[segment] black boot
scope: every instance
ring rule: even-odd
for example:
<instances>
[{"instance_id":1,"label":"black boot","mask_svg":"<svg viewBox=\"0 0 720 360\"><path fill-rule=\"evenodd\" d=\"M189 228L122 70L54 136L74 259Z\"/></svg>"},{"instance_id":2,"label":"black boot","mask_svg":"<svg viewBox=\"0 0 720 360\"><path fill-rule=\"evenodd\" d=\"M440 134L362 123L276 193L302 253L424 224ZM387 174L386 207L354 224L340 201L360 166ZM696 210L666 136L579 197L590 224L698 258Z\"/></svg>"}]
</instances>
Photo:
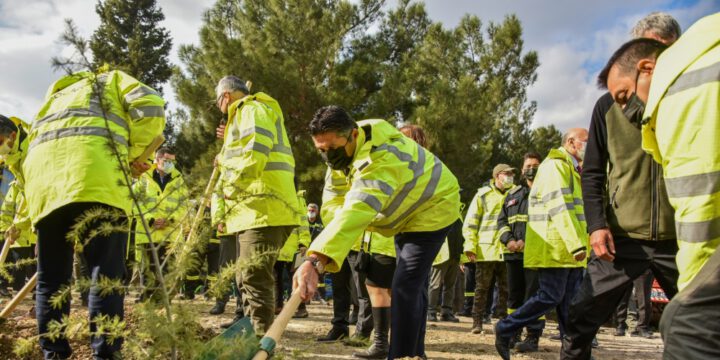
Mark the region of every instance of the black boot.
<instances>
[{"instance_id":1,"label":"black boot","mask_svg":"<svg viewBox=\"0 0 720 360\"><path fill-rule=\"evenodd\" d=\"M223 314L225 310L226 303L222 301L216 301L215 305L214 306L209 312L211 315L216 315Z\"/></svg>"},{"instance_id":2,"label":"black boot","mask_svg":"<svg viewBox=\"0 0 720 360\"><path fill-rule=\"evenodd\" d=\"M528 333L524 341L515 344L515 350L519 352L538 352L539 334Z\"/></svg>"},{"instance_id":3,"label":"black boot","mask_svg":"<svg viewBox=\"0 0 720 360\"><path fill-rule=\"evenodd\" d=\"M372 311L374 322L374 336L373 343L367 350L353 353L353 358L366 359L386 359L389 351L389 345L388 341L391 319L390 307L373 307Z\"/></svg>"},{"instance_id":4,"label":"black boot","mask_svg":"<svg viewBox=\"0 0 720 360\"><path fill-rule=\"evenodd\" d=\"M343 329L338 327L332 327L328 334L323 337L317 338L317 342L332 342L339 341L349 336L349 331L347 328Z\"/></svg>"}]
</instances>

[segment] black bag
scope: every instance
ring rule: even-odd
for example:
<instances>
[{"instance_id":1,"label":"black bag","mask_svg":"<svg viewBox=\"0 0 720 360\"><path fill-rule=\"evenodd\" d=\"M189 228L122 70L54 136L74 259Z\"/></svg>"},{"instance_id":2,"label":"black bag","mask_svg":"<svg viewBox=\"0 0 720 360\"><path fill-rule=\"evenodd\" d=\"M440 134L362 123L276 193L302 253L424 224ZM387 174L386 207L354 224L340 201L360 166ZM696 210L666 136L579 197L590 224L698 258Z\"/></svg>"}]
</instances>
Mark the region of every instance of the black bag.
<instances>
[{"instance_id":1,"label":"black bag","mask_svg":"<svg viewBox=\"0 0 720 360\"><path fill-rule=\"evenodd\" d=\"M372 238L372 235L370 235L370 239L368 243L368 247L367 251L362 247L358 254L358 255L354 264L351 264L354 270L358 272L367 273L372 258L372 254L368 251L370 251L370 246Z\"/></svg>"}]
</instances>

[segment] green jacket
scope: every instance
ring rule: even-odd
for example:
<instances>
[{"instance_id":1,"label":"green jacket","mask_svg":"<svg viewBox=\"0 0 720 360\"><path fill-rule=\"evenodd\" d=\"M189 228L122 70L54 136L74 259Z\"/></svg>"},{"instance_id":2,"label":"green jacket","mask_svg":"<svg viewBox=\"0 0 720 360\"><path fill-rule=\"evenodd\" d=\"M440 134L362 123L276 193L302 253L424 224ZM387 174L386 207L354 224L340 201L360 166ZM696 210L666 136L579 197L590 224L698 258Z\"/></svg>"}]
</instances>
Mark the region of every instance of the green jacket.
<instances>
[{"instance_id":1,"label":"green jacket","mask_svg":"<svg viewBox=\"0 0 720 360\"><path fill-rule=\"evenodd\" d=\"M278 102L266 94L258 93L237 100L228 107L228 122L225 129L224 144L218 159L221 172L221 192L225 200L225 217L228 234L250 229L271 226L299 226L296 211L298 207L294 182L295 162L284 124L284 118Z\"/></svg>"},{"instance_id":2,"label":"green jacket","mask_svg":"<svg viewBox=\"0 0 720 360\"><path fill-rule=\"evenodd\" d=\"M499 240L500 233L497 222L506 196L508 191L502 192L490 181L488 185L481 187L476 194L471 202L463 224L463 235L465 239L464 248L464 252L471 252L475 254L477 262L484 261L502 261L505 247Z\"/></svg>"},{"instance_id":3,"label":"green jacket","mask_svg":"<svg viewBox=\"0 0 720 360\"><path fill-rule=\"evenodd\" d=\"M82 202L97 202L120 209L130 216L132 204L131 197L116 156L110 150L109 146L111 137L125 166L136 159L157 136L161 135L165 125L164 101L157 92L121 71L112 71L98 74L82 72L65 76L51 85L44 103L32 125L29 135L29 149L22 167L26 184L25 189L29 215L34 225L55 210L68 204ZM101 95L94 92L95 88L101 89Z\"/></svg>"},{"instance_id":4,"label":"green jacket","mask_svg":"<svg viewBox=\"0 0 720 360\"><path fill-rule=\"evenodd\" d=\"M414 142L409 140L392 125L383 120L365 120L359 122L357 145L352 163L347 176L350 189L345 195L342 207L310 246L309 253L320 253L329 257L328 271L337 272L356 240L367 230L377 232L385 236L392 236L401 232L418 232L439 230L452 224L459 216L460 203L458 181L437 157Z\"/></svg>"},{"instance_id":5,"label":"green jacket","mask_svg":"<svg viewBox=\"0 0 720 360\"><path fill-rule=\"evenodd\" d=\"M643 148L653 156L663 166L667 191L671 205L675 208L675 216L678 245L677 262L679 273L678 287L681 291L697 274L720 245L720 160L718 148L718 135L720 131L720 83L717 76L720 65L720 12L700 19L675 43L661 54L656 63L644 117L642 133Z\"/></svg>"},{"instance_id":6,"label":"green jacket","mask_svg":"<svg viewBox=\"0 0 720 360\"><path fill-rule=\"evenodd\" d=\"M570 155L563 147L550 151L547 157L541 164L539 168L529 195L529 205L524 256L524 267L529 268L574 268L586 266L586 260L580 261L574 261L574 255L582 250L587 251L588 243L582 198L582 191L580 183L580 176L576 170Z\"/></svg>"}]
</instances>

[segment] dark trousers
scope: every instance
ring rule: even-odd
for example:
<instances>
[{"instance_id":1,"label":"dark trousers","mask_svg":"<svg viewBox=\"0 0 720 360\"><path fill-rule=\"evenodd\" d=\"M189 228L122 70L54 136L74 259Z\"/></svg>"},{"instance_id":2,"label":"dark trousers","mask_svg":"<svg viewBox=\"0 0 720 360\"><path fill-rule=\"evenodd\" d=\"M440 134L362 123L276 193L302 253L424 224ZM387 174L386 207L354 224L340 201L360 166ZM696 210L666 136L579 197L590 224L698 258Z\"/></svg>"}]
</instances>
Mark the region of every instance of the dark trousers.
<instances>
[{"instance_id":1,"label":"dark trousers","mask_svg":"<svg viewBox=\"0 0 720 360\"><path fill-rule=\"evenodd\" d=\"M670 299L677 293L678 270L675 261L677 250L676 240L654 241L645 241L619 237L614 238L616 252L614 262L609 262L598 258L592 254L584 277L577 295L572 302L569 325L563 341L561 355L561 359L591 359L591 343L601 325L610 319L628 288L632 287L634 280L650 269Z\"/></svg>"},{"instance_id":2,"label":"dark trousers","mask_svg":"<svg viewBox=\"0 0 720 360\"><path fill-rule=\"evenodd\" d=\"M441 247L450 228L449 226L441 230L429 232L399 233L395 237L396 256L397 264L392 286L391 325L392 332L388 359L419 356L423 356L425 352L424 344L426 328L428 297L429 274L434 260Z\"/></svg>"},{"instance_id":3,"label":"dark trousers","mask_svg":"<svg viewBox=\"0 0 720 360\"><path fill-rule=\"evenodd\" d=\"M49 324L53 321L62 322L62 317L70 313L70 301L64 301L59 309L50 305L50 298L63 287L70 285L73 266L73 244L65 238L77 220L85 211L99 207L109 211L120 211L106 205L95 203L73 203L57 209L41 220L36 226L38 238L38 274L36 302L36 311L40 335L47 333ZM88 241L81 254L89 269L92 283L89 295L90 330L92 334L91 345L96 356L107 357L121 348L123 340L119 338L110 343L105 335L96 335L97 326L93 319L103 315L122 320L124 316L123 307L124 291L115 291L101 297L97 282L102 277L122 281L126 275L125 258L127 232L114 232L108 235L98 235L91 239L86 239L87 233L79 234L81 241ZM68 340L62 337L54 340L41 336L40 345L46 358L61 357L69 357L72 352ZM89 224L87 232L99 228L108 219L96 219ZM117 227L124 225L113 224Z\"/></svg>"},{"instance_id":4,"label":"dark trousers","mask_svg":"<svg viewBox=\"0 0 720 360\"><path fill-rule=\"evenodd\" d=\"M356 332L362 336L368 337L371 333L373 328L372 310L365 284L365 273L356 271L353 266L357 260L358 252L351 251L343 263L339 272L330 274L333 286L333 317L331 321L333 326L344 330L348 328L349 322L350 308L352 304L352 287L356 287L358 302L358 318L356 326Z\"/></svg>"},{"instance_id":5,"label":"dark trousers","mask_svg":"<svg viewBox=\"0 0 720 360\"><path fill-rule=\"evenodd\" d=\"M455 283L457 278L459 259L451 259L441 264L432 267L431 274L429 292L429 304L428 311L431 313L436 313L440 310L443 315L453 314L453 305L455 294Z\"/></svg>"},{"instance_id":6,"label":"dark trousers","mask_svg":"<svg viewBox=\"0 0 720 360\"><path fill-rule=\"evenodd\" d=\"M220 241L219 250L219 269L222 269L235 263L238 257L237 242L237 235L222 235L218 237ZM240 317L244 317L244 312L242 306L242 299L237 287L236 281L233 277L232 281L232 285L226 293L216 299L216 301L227 303L231 294L234 292L237 294L236 311L236 315Z\"/></svg>"},{"instance_id":7,"label":"dark trousers","mask_svg":"<svg viewBox=\"0 0 720 360\"><path fill-rule=\"evenodd\" d=\"M483 315L490 315L492 312L492 304L494 302L494 293L496 282L498 290L498 299L496 303L495 315L501 318L507 315L507 282L506 265L501 261L481 261L476 263L475 276L476 279L474 303L472 312L474 317L482 318Z\"/></svg>"},{"instance_id":8,"label":"dark trousers","mask_svg":"<svg viewBox=\"0 0 720 360\"><path fill-rule=\"evenodd\" d=\"M465 291L463 311L466 315L472 314L472 310L474 301L475 285L475 273L476 267L475 263L471 262L463 265L464 267L464 275L465 285L464 289Z\"/></svg>"},{"instance_id":9,"label":"dark trousers","mask_svg":"<svg viewBox=\"0 0 720 360\"><path fill-rule=\"evenodd\" d=\"M205 288L208 289L210 285L209 282L217 280L217 276L220 269L220 244L213 242L209 242L205 254L205 260L207 263L207 270L206 283Z\"/></svg>"},{"instance_id":10,"label":"dark trousers","mask_svg":"<svg viewBox=\"0 0 720 360\"><path fill-rule=\"evenodd\" d=\"M15 291L20 291L28 279L32 277L36 270L36 264L28 264L14 269L11 273L13 278L12 287ZM11 248L7 261L12 263L16 263L23 260L34 258L34 245L21 247Z\"/></svg>"},{"instance_id":11,"label":"dark trousers","mask_svg":"<svg viewBox=\"0 0 720 360\"><path fill-rule=\"evenodd\" d=\"M537 292L538 286L537 271L530 269L525 269L523 265L523 258L517 259L505 260L507 271L508 293L508 313L511 314L523 305L526 299L528 299ZM545 318L542 317L527 325L528 333L540 335L545 326Z\"/></svg>"},{"instance_id":12,"label":"dark trousers","mask_svg":"<svg viewBox=\"0 0 720 360\"><path fill-rule=\"evenodd\" d=\"M277 260L274 266L275 284L275 294L276 308L282 308L284 303L284 295L287 288L287 280L291 279L289 275L292 264L291 262L281 261Z\"/></svg>"},{"instance_id":13,"label":"dark trousers","mask_svg":"<svg viewBox=\"0 0 720 360\"><path fill-rule=\"evenodd\" d=\"M652 314L651 294L652 290L652 285L653 279L652 274L649 270L637 278L633 282L633 286L629 287L613 315L614 319L613 323L616 328L627 329L627 322L628 309L632 298L633 288L635 292L635 296L633 300L637 305L638 319L636 329L641 329L650 330L650 321Z\"/></svg>"},{"instance_id":14,"label":"dark trousers","mask_svg":"<svg viewBox=\"0 0 720 360\"><path fill-rule=\"evenodd\" d=\"M554 309L556 309L561 334L565 333L568 323L568 311L571 299L575 294L582 278L583 268L537 268L539 287L537 293L525 301L523 305L496 325L496 337L507 338L514 336L516 332L527 326Z\"/></svg>"},{"instance_id":15,"label":"dark trousers","mask_svg":"<svg viewBox=\"0 0 720 360\"><path fill-rule=\"evenodd\" d=\"M694 278L672 300L664 310L660 323L660 329L665 345L663 357L665 360L698 359L720 359L720 251L716 250Z\"/></svg>"},{"instance_id":16,"label":"dark trousers","mask_svg":"<svg viewBox=\"0 0 720 360\"><path fill-rule=\"evenodd\" d=\"M465 284L464 279L465 281L465 275L463 271L460 271L459 266L456 275L456 279L454 288L454 292L453 313L461 313L463 310L464 302Z\"/></svg>"}]
</instances>

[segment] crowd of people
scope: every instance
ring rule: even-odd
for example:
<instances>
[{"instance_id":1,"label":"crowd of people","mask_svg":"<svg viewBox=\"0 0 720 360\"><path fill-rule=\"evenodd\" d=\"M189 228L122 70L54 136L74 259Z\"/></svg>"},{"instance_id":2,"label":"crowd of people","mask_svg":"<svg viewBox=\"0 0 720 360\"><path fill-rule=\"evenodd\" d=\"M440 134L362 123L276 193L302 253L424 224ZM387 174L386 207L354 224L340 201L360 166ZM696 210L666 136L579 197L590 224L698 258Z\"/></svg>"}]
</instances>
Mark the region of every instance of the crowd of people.
<instances>
[{"instance_id":1,"label":"crowd of people","mask_svg":"<svg viewBox=\"0 0 720 360\"><path fill-rule=\"evenodd\" d=\"M637 22L631 39L616 50L598 77L598 85L608 91L596 101L589 127L568 129L546 156L529 151L516 166L496 163L488 180L478 179L478 188L467 204L462 204L458 180L431 150L430 139L418 125L397 127L384 120L353 120L347 111L335 105L319 108L308 124L310 138L327 168L321 204L309 203L295 176L295 159L279 102L264 92L251 93L244 80L228 74L215 87L216 105L227 118L216 130L223 145L213 164L219 175L212 192L200 260L185 276L181 297L191 299L215 280L222 268L237 266L234 288L216 297L210 314L223 314L232 295L236 296L235 317L225 328L248 316L257 335L265 334L293 290L305 300L293 317L309 317L305 301L332 301L331 329L318 342L342 341L354 346L370 340L371 346L352 355L361 359L425 358L426 322L459 322L458 316L472 317L471 334L494 334L498 356L508 360L512 352L536 352L550 312L556 312L562 359L590 359L600 326L613 319L616 337L626 335L628 305L633 294L640 319L630 335L652 338L650 294L654 279L671 300L660 323L666 359L703 359L720 357L718 278L720 231L720 150L718 144L720 109L720 13L702 18L683 35L677 22L666 13L653 13ZM0 277L0 296L9 296L8 286L18 291L37 270L35 298L40 345L47 360L67 358L73 353L66 338L43 336L51 325L70 312L70 302L52 307L51 297L71 282L73 269L92 284L82 296L92 319L101 316L123 318L124 291L102 293L98 284L104 277L129 283L136 273L141 290L136 301L158 299L157 282L170 258L169 248L187 236L194 202L171 148L157 148L151 165L143 156L165 128L164 101L157 92L119 70L98 73L82 72L65 76L52 85L42 109L29 126L18 118L0 116L0 151L4 168L0 229L12 245L11 260L17 262L37 258L14 270L12 285ZM95 359L120 359L122 339L107 336L90 321Z\"/></svg>"}]
</instances>

